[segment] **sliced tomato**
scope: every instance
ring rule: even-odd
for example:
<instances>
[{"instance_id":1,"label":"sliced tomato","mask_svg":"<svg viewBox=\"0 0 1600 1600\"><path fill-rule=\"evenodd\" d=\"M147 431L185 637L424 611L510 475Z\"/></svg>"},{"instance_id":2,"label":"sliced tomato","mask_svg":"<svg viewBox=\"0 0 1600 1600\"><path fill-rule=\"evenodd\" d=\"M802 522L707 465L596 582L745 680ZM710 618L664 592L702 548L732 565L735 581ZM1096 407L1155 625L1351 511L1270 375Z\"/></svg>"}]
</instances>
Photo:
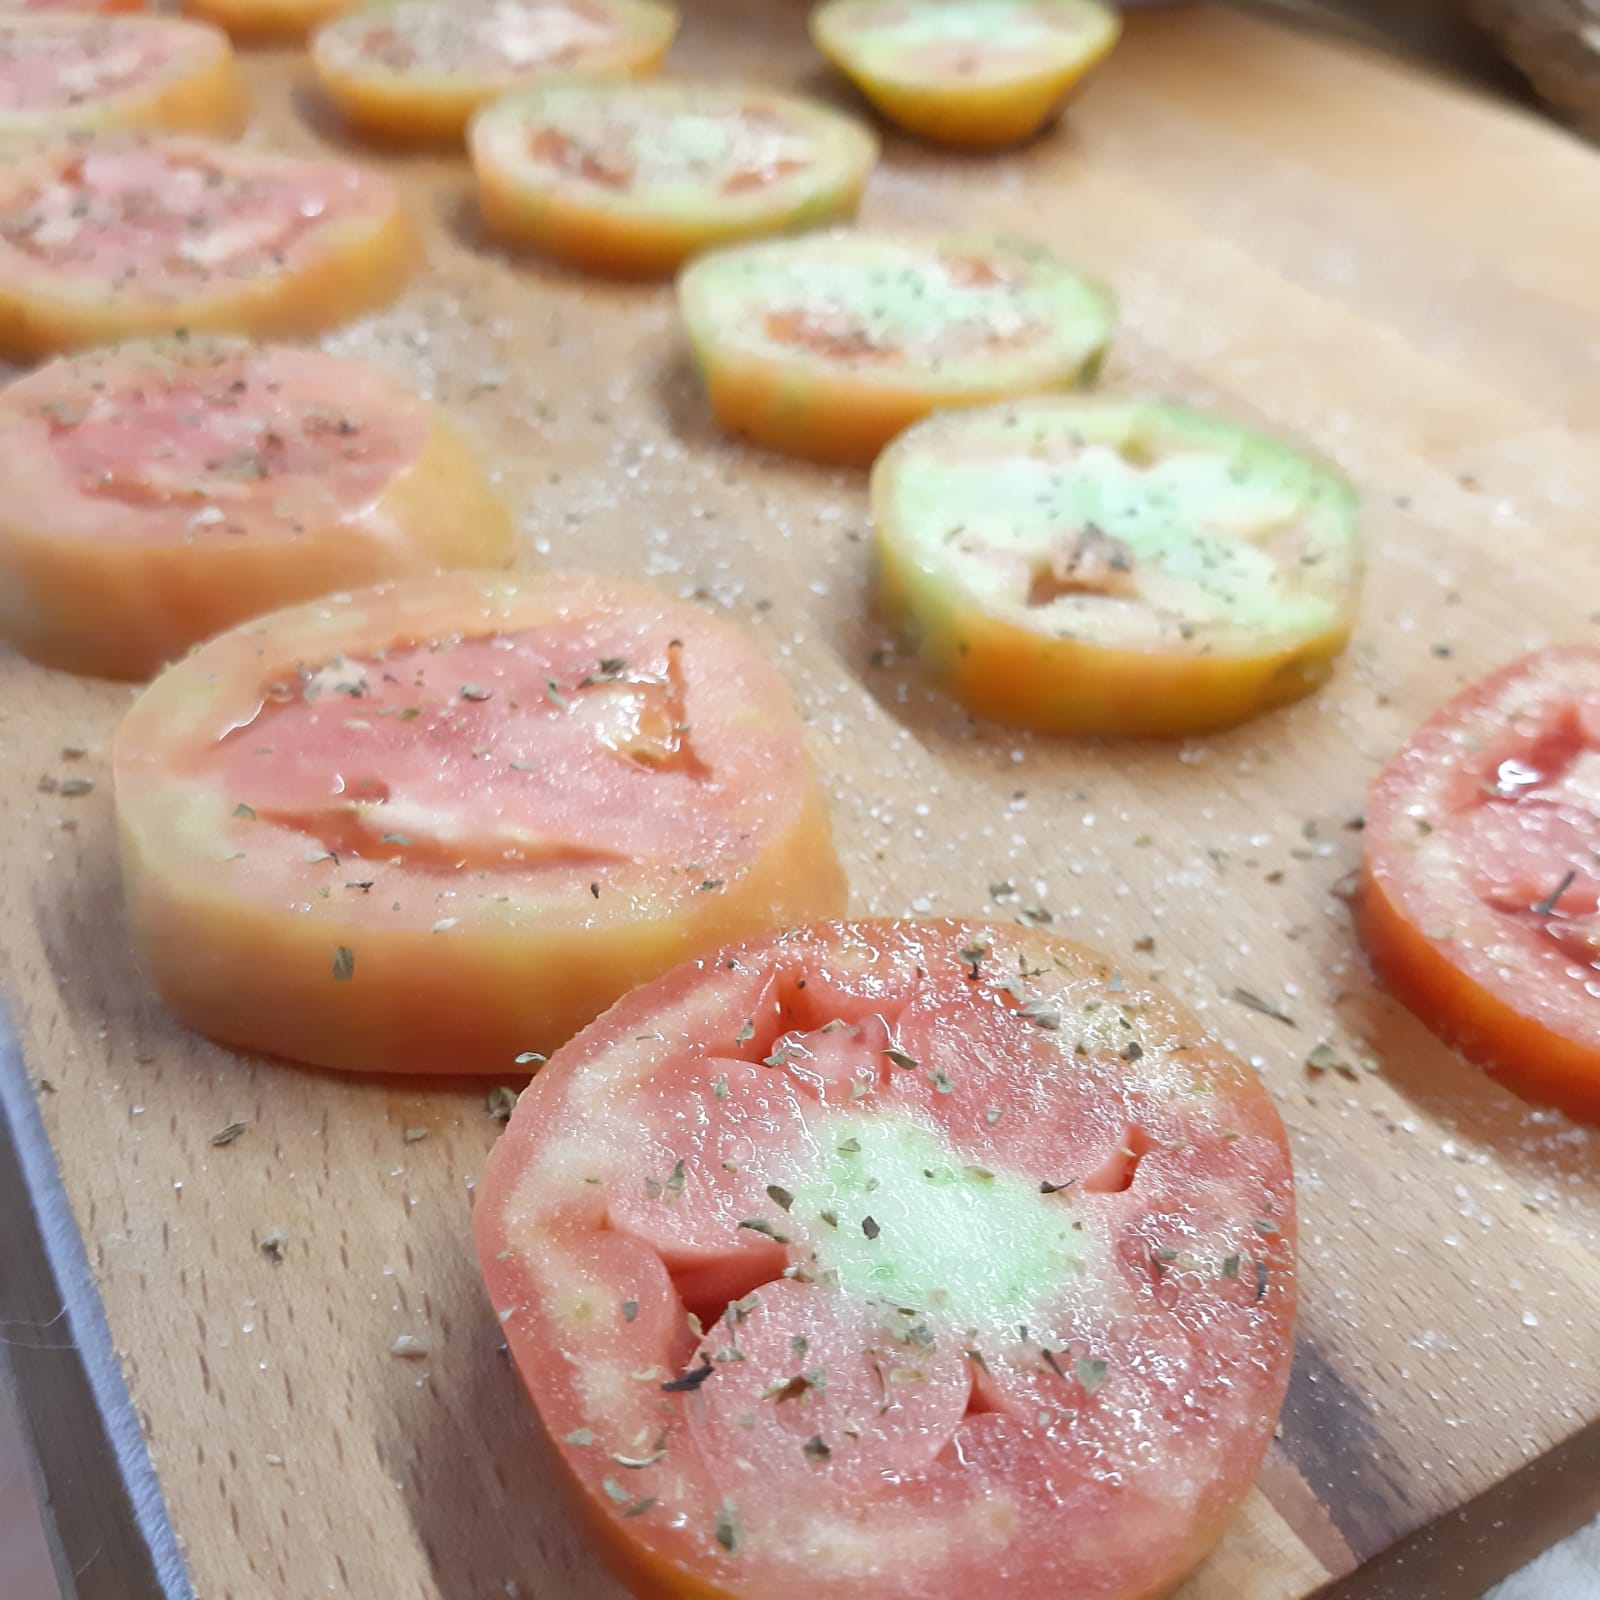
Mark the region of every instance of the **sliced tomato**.
<instances>
[{"instance_id":1,"label":"sliced tomato","mask_svg":"<svg viewBox=\"0 0 1600 1600\"><path fill-rule=\"evenodd\" d=\"M534 579L458 574L343 595L269 616L217 638L160 676L128 713L114 748L130 935L162 998L192 1028L227 1043L340 1069L511 1074L519 1052L551 1050L636 984L719 941L841 909L845 889L800 721L782 682L741 629L640 586L591 578Z\"/></svg>"},{"instance_id":2,"label":"sliced tomato","mask_svg":"<svg viewBox=\"0 0 1600 1600\"><path fill-rule=\"evenodd\" d=\"M326 90L353 127L380 137L411 141L461 138L474 111L517 87L556 75L637 76L657 71L677 28L677 12L659 0L393 0L354 13L321 29L312 42L313 63Z\"/></svg>"},{"instance_id":3,"label":"sliced tomato","mask_svg":"<svg viewBox=\"0 0 1600 1600\"><path fill-rule=\"evenodd\" d=\"M591 270L652 275L674 272L689 255L713 245L852 216L877 155L877 139L859 123L816 103L769 91L708 84L567 84L551 86L499 102L476 119L469 138L485 218L495 232Z\"/></svg>"},{"instance_id":4,"label":"sliced tomato","mask_svg":"<svg viewBox=\"0 0 1600 1600\"><path fill-rule=\"evenodd\" d=\"M1099 0L828 0L813 11L810 30L818 47L888 119L924 138L956 146L989 147L1013 143L1035 133L1082 78L1112 50L1122 30L1118 12Z\"/></svg>"},{"instance_id":5,"label":"sliced tomato","mask_svg":"<svg viewBox=\"0 0 1600 1600\"><path fill-rule=\"evenodd\" d=\"M1352 626L1361 563L1353 490L1336 472L1277 442L1181 408L1114 400L1038 397L1010 404L937 415L906 432L879 457L871 480L882 603L936 680L972 712L1051 732L1174 735L1210 731L1306 694L1326 680Z\"/></svg>"},{"instance_id":6,"label":"sliced tomato","mask_svg":"<svg viewBox=\"0 0 1600 1600\"><path fill-rule=\"evenodd\" d=\"M183 13L216 24L236 39L253 43L301 41L320 26L366 2L362 0L180 0Z\"/></svg>"},{"instance_id":7,"label":"sliced tomato","mask_svg":"<svg viewBox=\"0 0 1600 1600\"><path fill-rule=\"evenodd\" d=\"M726 429L788 454L841 463L868 463L895 434L936 408L974 404L1089 381L1099 372L1115 321L1115 301L1109 289L1078 274L1040 247L987 238L916 239L879 234L832 232L748 244L710 253L690 263L679 278L680 300L690 342L718 420Z\"/></svg>"},{"instance_id":8,"label":"sliced tomato","mask_svg":"<svg viewBox=\"0 0 1600 1600\"><path fill-rule=\"evenodd\" d=\"M394 297L421 255L392 180L341 163L300 159L167 135L101 135L0 155L0 352L23 359L139 335L180 331L296 335L328 329Z\"/></svg>"},{"instance_id":9,"label":"sliced tomato","mask_svg":"<svg viewBox=\"0 0 1600 1600\"><path fill-rule=\"evenodd\" d=\"M506 565L516 549L514 528L463 441L434 408L371 368L314 351L204 340L132 343L54 363L0 392L0 632L38 661L79 672L140 679L235 622L331 591L453 567Z\"/></svg>"},{"instance_id":10,"label":"sliced tomato","mask_svg":"<svg viewBox=\"0 0 1600 1600\"><path fill-rule=\"evenodd\" d=\"M629 997L552 1059L524 1094L492 1157L474 1209L480 1260L513 1357L605 1549L638 1594L699 1600L951 1600L971 1593L1132 1600L1163 1592L1213 1543L1258 1470L1287 1381L1295 1301L1293 1180L1282 1126L1261 1083L1160 992L1128 985L1091 951L1029 930L959 923L823 923L704 957Z\"/></svg>"},{"instance_id":11,"label":"sliced tomato","mask_svg":"<svg viewBox=\"0 0 1600 1600\"><path fill-rule=\"evenodd\" d=\"M65 13L9 16L0 11L0 139L47 136L80 130L151 128L232 137L242 132L248 117L247 103L226 34L199 24L158 17L107 18Z\"/></svg>"},{"instance_id":12,"label":"sliced tomato","mask_svg":"<svg viewBox=\"0 0 1600 1600\"><path fill-rule=\"evenodd\" d=\"M1536 652L1497 672L1447 704L1419 729L1375 783L1366 810L1364 868L1355 907L1358 928L1380 977L1429 1028L1517 1093L1600 1123L1600 648L1572 646Z\"/></svg>"}]
</instances>

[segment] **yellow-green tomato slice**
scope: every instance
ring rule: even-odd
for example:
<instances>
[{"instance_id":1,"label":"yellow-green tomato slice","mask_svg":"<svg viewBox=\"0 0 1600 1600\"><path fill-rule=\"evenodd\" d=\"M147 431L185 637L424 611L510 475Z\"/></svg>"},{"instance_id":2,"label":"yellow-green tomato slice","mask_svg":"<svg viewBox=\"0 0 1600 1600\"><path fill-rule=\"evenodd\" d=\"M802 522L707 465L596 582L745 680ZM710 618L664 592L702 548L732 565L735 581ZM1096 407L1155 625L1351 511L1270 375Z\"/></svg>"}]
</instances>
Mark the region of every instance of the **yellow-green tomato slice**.
<instances>
[{"instance_id":1,"label":"yellow-green tomato slice","mask_svg":"<svg viewBox=\"0 0 1600 1600\"><path fill-rule=\"evenodd\" d=\"M1176 735L1220 728L1309 692L1327 679L1352 626L1362 563L1354 491L1335 470L1283 444L1220 420L1171 406L1073 397L1038 397L1018 403L934 417L896 441L873 470L872 496L883 601L932 673L968 710L1050 732Z\"/></svg>"},{"instance_id":2,"label":"yellow-green tomato slice","mask_svg":"<svg viewBox=\"0 0 1600 1600\"><path fill-rule=\"evenodd\" d=\"M885 234L832 232L760 242L710 253L689 264L678 281L686 329L716 414L723 427L784 452L826 461L868 463L895 434L937 408L973 405L1073 385L1096 375L1115 324L1115 301L1109 289L1074 270L1041 246L997 238L917 238Z\"/></svg>"},{"instance_id":3,"label":"yellow-green tomato slice","mask_svg":"<svg viewBox=\"0 0 1600 1600\"><path fill-rule=\"evenodd\" d=\"M469 139L486 220L497 233L593 270L633 273L670 273L697 250L767 233L813 226L852 215L879 148L875 136L856 120L808 100L770 91L722 84L562 82L502 100L475 119Z\"/></svg>"},{"instance_id":4,"label":"yellow-green tomato slice","mask_svg":"<svg viewBox=\"0 0 1600 1600\"><path fill-rule=\"evenodd\" d=\"M1120 34L1120 15L1099 0L829 0L814 11L810 27L819 49L844 72L888 119L924 137L949 144L981 147L1012 143L1035 132L1088 71L1109 53Z\"/></svg>"}]
</instances>

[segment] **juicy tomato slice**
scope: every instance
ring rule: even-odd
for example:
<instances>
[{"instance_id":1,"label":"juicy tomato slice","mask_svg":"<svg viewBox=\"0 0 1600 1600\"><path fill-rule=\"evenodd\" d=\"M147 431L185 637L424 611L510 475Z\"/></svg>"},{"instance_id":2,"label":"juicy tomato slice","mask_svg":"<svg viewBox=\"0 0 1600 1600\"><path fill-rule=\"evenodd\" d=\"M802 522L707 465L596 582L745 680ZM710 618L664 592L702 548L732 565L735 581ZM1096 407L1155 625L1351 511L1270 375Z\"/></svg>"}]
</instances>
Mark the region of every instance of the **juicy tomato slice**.
<instances>
[{"instance_id":1,"label":"juicy tomato slice","mask_svg":"<svg viewBox=\"0 0 1600 1600\"><path fill-rule=\"evenodd\" d=\"M248 106L226 35L202 25L161 17L102 18L78 14L0 15L0 138L59 134L79 130L157 128L230 137L243 131Z\"/></svg>"},{"instance_id":2,"label":"juicy tomato slice","mask_svg":"<svg viewBox=\"0 0 1600 1600\"><path fill-rule=\"evenodd\" d=\"M1041 396L1002 406L937 415L911 429L886 450L873 469L872 496L883 604L937 681L971 711L1051 732L1180 735L1216 729L1303 695L1326 680L1351 628L1361 564L1353 490L1336 473L1283 445L1211 418L1170 406Z\"/></svg>"},{"instance_id":3,"label":"juicy tomato slice","mask_svg":"<svg viewBox=\"0 0 1600 1600\"><path fill-rule=\"evenodd\" d=\"M420 250L390 179L339 163L295 158L168 135L103 135L0 156L0 351L22 359L122 338L179 331L303 334L329 328L391 299L409 275Z\"/></svg>"},{"instance_id":4,"label":"juicy tomato slice","mask_svg":"<svg viewBox=\"0 0 1600 1600\"><path fill-rule=\"evenodd\" d=\"M1087 72L1111 51L1121 32L1119 13L1099 0L828 0L812 13L811 30L818 47L888 119L925 138L958 146L990 147L1014 142L1034 134Z\"/></svg>"},{"instance_id":5,"label":"juicy tomato slice","mask_svg":"<svg viewBox=\"0 0 1600 1600\"><path fill-rule=\"evenodd\" d=\"M1534 653L1503 669L1451 701L1422 726L1376 781L1366 809L1364 875L1355 904L1357 925L1380 977L1429 1028L1518 1094L1600 1122L1600 648L1562 647Z\"/></svg>"},{"instance_id":6,"label":"juicy tomato slice","mask_svg":"<svg viewBox=\"0 0 1600 1600\"><path fill-rule=\"evenodd\" d=\"M825 923L705 956L631 996L552 1059L526 1091L493 1154L474 1209L480 1261L513 1356L604 1546L639 1594L772 1600L944 1600L974 1592L1122 1600L1163 1592L1215 1540L1258 1468L1285 1388L1295 1307L1293 1183L1282 1126L1261 1083L1160 992L1130 987L1091 951L1035 932L980 923Z\"/></svg>"},{"instance_id":7,"label":"juicy tomato slice","mask_svg":"<svg viewBox=\"0 0 1600 1600\"><path fill-rule=\"evenodd\" d=\"M716 250L688 264L678 280L683 317L715 414L724 427L777 450L818 460L868 463L890 438L938 407L971 405L1086 381L1098 373L1115 321L1115 301L1109 289L1078 274L1040 247L990 239L924 239L836 231Z\"/></svg>"},{"instance_id":8,"label":"juicy tomato slice","mask_svg":"<svg viewBox=\"0 0 1600 1600\"><path fill-rule=\"evenodd\" d=\"M312 60L323 84L351 125L381 137L405 140L460 139L473 112L512 89L553 76L632 77L657 71L677 28L677 11L658 0L393 0L389 4L361 9L322 29L312 42Z\"/></svg>"},{"instance_id":9,"label":"juicy tomato slice","mask_svg":"<svg viewBox=\"0 0 1600 1600\"><path fill-rule=\"evenodd\" d=\"M205 20L225 29L234 38L250 42L290 42L302 40L317 28L362 4L366 0L180 0L185 14Z\"/></svg>"},{"instance_id":10,"label":"juicy tomato slice","mask_svg":"<svg viewBox=\"0 0 1600 1600\"><path fill-rule=\"evenodd\" d=\"M769 91L709 84L566 84L553 85L502 101L476 119L469 138L486 220L497 233L590 269L642 274L670 273L703 248L761 234L812 226L852 215L877 155L877 139L859 123L816 103Z\"/></svg>"},{"instance_id":11,"label":"juicy tomato slice","mask_svg":"<svg viewBox=\"0 0 1600 1600\"><path fill-rule=\"evenodd\" d=\"M117 738L115 770L131 935L160 994L184 1022L226 1043L342 1069L509 1074L519 1053L554 1048L634 985L723 940L841 909L845 890L800 721L782 682L741 629L640 586L591 578L533 579L457 574L342 595L268 616L217 638L161 675L132 708Z\"/></svg>"},{"instance_id":12,"label":"juicy tomato slice","mask_svg":"<svg viewBox=\"0 0 1600 1600\"><path fill-rule=\"evenodd\" d=\"M516 549L514 528L464 443L434 408L369 367L315 351L196 339L129 344L53 363L0 392L0 633L46 664L98 675L141 678L226 627L266 611L335 590L452 567L505 565Z\"/></svg>"}]
</instances>

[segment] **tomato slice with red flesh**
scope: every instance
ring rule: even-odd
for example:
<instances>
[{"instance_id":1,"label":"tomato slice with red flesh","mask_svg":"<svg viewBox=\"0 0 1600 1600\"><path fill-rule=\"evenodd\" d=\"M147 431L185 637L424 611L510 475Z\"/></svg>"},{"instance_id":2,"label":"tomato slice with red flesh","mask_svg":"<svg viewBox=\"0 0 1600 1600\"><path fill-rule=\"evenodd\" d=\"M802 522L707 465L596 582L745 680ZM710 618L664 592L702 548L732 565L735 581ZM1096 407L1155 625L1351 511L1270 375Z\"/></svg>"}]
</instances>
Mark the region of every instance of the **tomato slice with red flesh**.
<instances>
[{"instance_id":1,"label":"tomato slice with red flesh","mask_svg":"<svg viewBox=\"0 0 1600 1600\"><path fill-rule=\"evenodd\" d=\"M227 36L204 25L163 17L102 18L82 14L0 15L0 137L60 135L69 131L148 128L229 137L242 133L249 114Z\"/></svg>"},{"instance_id":2,"label":"tomato slice with red flesh","mask_svg":"<svg viewBox=\"0 0 1600 1600\"><path fill-rule=\"evenodd\" d=\"M172 136L105 135L0 157L0 350L22 359L132 336L180 331L299 335L329 328L391 299L409 275L421 250L390 180L341 163L301 159Z\"/></svg>"},{"instance_id":3,"label":"tomato slice with red flesh","mask_svg":"<svg viewBox=\"0 0 1600 1600\"><path fill-rule=\"evenodd\" d=\"M955 146L989 147L1013 143L1035 133L1090 70L1112 50L1122 30L1118 12L1097 0L828 0L813 11L810 30L819 48L890 121L924 138Z\"/></svg>"},{"instance_id":4,"label":"tomato slice with red flesh","mask_svg":"<svg viewBox=\"0 0 1600 1600\"><path fill-rule=\"evenodd\" d=\"M883 234L834 232L756 242L712 252L690 263L679 277L679 292L687 333L718 420L724 427L777 450L818 460L865 464L898 432L937 408L970 405L1092 381L1104 358L1115 320L1115 300L1108 288L1072 270L1042 247L989 238L916 239Z\"/></svg>"},{"instance_id":5,"label":"tomato slice with red flesh","mask_svg":"<svg viewBox=\"0 0 1600 1600\"><path fill-rule=\"evenodd\" d=\"M1279 442L1184 408L1121 400L1050 396L935 415L896 439L873 467L872 496L882 604L933 676L969 710L1051 732L1174 736L1209 731L1303 696L1327 680L1353 623L1362 562L1354 491L1336 471Z\"/></svg>"},{"instance_id":6,"label":"tomato slice with red flesh","mask_svg":"<svg viewBox=\"0 0 1600 1600\"><path fill-rule=\"evenodd\" d=\"M83 673L139 679L237 621L327 592L451 568L506 565L517 547L514 528L467 447L436 409L370 367L315 351L193 339L133 343L56 362L0 391L0 633L37 661Z\"/></svg>"},{"instance_id":7,"label":"tomato slice with red flesh","mask_svg":"<svg viewBox=\"0 0 1600 1600\"><path fill-rule=\"evenodd\" d=\"M845 890L800 721L782 682L741 629L640 586L589 578L498 578L464 573L342 595L263 618L220 636L161 675L127 714L115 747L116 790L131 937L160 994L184 1022L223 1042L343 1069L508 1074L520 1052L551 1050L635 984L722 940L840 910Z\"/></svg>"},{"instance_id":8,"label":"tomato slice with red flesh","mask_svg":"<svg viewBox=\"0 0 1600 1600\"><path fill-rule=\"evenodd\" d=\"M1433 1031L1518 1094L1600 1122L1600 648L1569 645L1530 654L1462 693L1422 726L1375 783L1366 810L1364 873L1355 905L1358 928L1381 979Z\"/></svg>"},{"instance_id":9,"label":"tomato slice with red flesh","mask_svg":"<svg viewBox=\"0 0 1600 1600\"><path fill-rule=\"evenodd\" d=\"M766 90L674 82L610 84L562 83L503 100L476 119L469 138L485 217L494 232L592 270L652 275L673 272L688 256L711 246L851 216L877 155L877 141L863 125L820 104Z\"/></svg>"},{"instance_id":10,"label":"tomato slice with red flesh","mask_svg":"<svg viewBox=\"0 0 1600 1600\"><path fill-rule=\"evenodd\" d=\"M353 127L383 138L412 141L461 138L472 113L516 88L555 77L641 77L658 69L677 29L677 11L660 0L394 0L386 5L361 9L321 29L312 42L312 61L325 88Z\"/></svg>"},{"instance_id":11,"label":"tomato slice with red flesh","mask_svg":"<svg viewBox=\"0 0 1600 1600\"><path fill-rule=\"evenodd\" d=\"M1161 993L1129 985L1094 953L1035 931L969 923L820 923L701 958L632 995L554 1057L523 1095L479 1188L474 1218L481 1264L514 1357L600 1541L635 1592L660 1596L939 1600L980 1587L1077 1600L1130 1600L1163 1591L1210 1547L1248 1487L1266 1446L1287 1380L1295 1300L1293 1183L1284 1132L1262 1084Z\"/></svg>"}]
</instances>

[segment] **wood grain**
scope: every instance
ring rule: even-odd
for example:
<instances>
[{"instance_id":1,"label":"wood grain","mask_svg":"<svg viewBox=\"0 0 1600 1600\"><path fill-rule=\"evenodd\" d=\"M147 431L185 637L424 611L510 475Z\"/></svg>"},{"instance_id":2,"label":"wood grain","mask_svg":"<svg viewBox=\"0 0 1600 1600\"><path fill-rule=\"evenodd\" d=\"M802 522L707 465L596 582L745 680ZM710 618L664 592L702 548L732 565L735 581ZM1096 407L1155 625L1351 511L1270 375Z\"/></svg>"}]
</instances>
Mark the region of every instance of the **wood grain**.
<instances>
[{"instance_id":1,"label":"wood grain","mask_svg":"<svg viewBox=\"0 0 1600 1600\"><path fill-rule=\"evenodd\" d=\"M1364 787L1417 719L1456 688L1529 645L1597 635L1593 523L1600 463L1581 431L1600 419L1600 160L1559 132L1396 64L1215 8L1144 14L1065 127L1022 153L967 161L891 139L865 211L877 223L995 226L1051 240L1119 284L1126 313L1107 383L1206 404L1300 437L1338 459L1365 492L1373 565L1357 642L1328 693L1229 736L1178 747L1052 742L972 723L890 654L868 607L863 480L747 452L718 438L687 370L669 293L589 283L485 249L460 160L396 158L434 265L399 305L329 342L407 376L447 404L498 467L534 564L637 573L748 621L790 679L810 724L860 911L1016 913L990 886L1008 880L1066 931L1160 974L1261 1069L1291 1126L1302 1191L1305 1301L1299 1358L1279 1442L1238 1525L1183 1600L1294 1600L1428 1528L1466 1548L1477 1517L1516 1518L1529 1495L1575 1522L1600 1506L1595 1473L1524 1477L1529 1464L1600 1438L1600 1139L1514 1101L1448 1055L1371 984L1335 888L1357 859ZM0 656L5 985L87 1247L143 1428L201 1599L612 1597L549 1496L549 1471L482 1295L467 1242L472 1185L495 1134L479 1085L357 1081L229 1054L182 1033L148 997L129 961L120 921L105 755L127 689L50 675ZM692 3L673 66L837 93L803 44L801 7ZM249 61L263 136L294 150L335 142L296 56L268 54ZM1412 1597L1472 1596L1499 1574L1491 1539ZM1358 1082L1308 1076L1303 1058L1321 1040L1380 1059ZM1283 1002L1292 1027L1235 1004L1238 985ZM87 796L38 793L42 776L95 778ZM427 1344L421 1361L388 1354L400 1333ZM257 1241L287 1233L280 1264Z\"/></svg>"}]
</instances>

